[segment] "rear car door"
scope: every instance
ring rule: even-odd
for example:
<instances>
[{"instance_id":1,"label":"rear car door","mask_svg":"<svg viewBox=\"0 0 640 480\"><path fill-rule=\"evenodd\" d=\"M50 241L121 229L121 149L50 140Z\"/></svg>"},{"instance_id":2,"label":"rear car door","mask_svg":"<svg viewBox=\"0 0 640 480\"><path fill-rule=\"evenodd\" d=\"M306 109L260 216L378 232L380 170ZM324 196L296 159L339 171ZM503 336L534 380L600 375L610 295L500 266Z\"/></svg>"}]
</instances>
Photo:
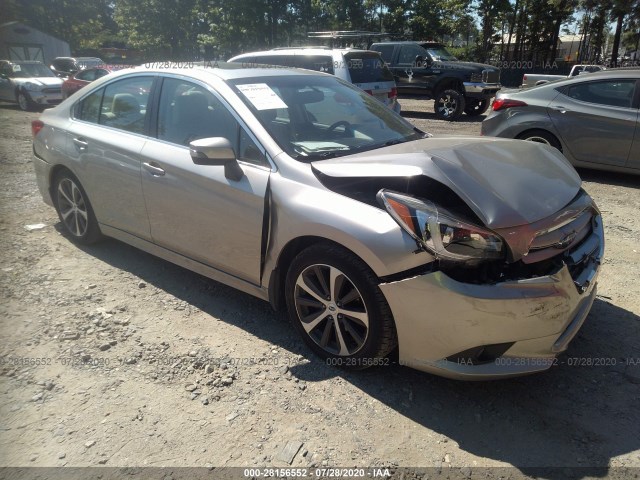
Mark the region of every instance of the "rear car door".
<instances>
[{"instance_id":1,"label":"rear car door","mask_svg":"<svg viewBox=\"0 0 640 480\"><path fill-rule=\"evenodd\" d=\"M147 108L155 76L149 75L133 75L110 83L84 97L75 104L71 121L67 130L67 154L76 160L75 164L79 166L76 173L92 202L97 219L101 223L145 239L150 240L149 224L142 191L140 153L145 142L148 125Z\"/></svg>"},{"instance_id":2,"label":"rear car door","mask_svg":"<svg viewBox=\"0 0 640 480\"><path fill-rule=\"evenodd\" d=\"M163 79L158 104L158 113L155 138L145 144L142 152L143 160L142 184L150 221L151 233L154 243L187 257L257 285L260 279L265 200L271 168L263 149L222 98L203 84L180 78L167 76ZM239 181L226 178L222 166L196 165L190 156L189 143L199 138L223 137L228 139L234 147L243 175Z\"/></svg>"},{"instance_id":3,"label":"rear car door","mask_svg":"<svg viewBox=\"0 0 640 480\"><path fill-rule=\"evenodd\" d=\"M560 94L548 106L549 116L574 158L579 161L616 166L625 166L629 157L637 123L638 111L633 104L636 80L627 78L620 79L606 79L580 82L565 86L560 90Z\"/></svg>"}]
</instances>

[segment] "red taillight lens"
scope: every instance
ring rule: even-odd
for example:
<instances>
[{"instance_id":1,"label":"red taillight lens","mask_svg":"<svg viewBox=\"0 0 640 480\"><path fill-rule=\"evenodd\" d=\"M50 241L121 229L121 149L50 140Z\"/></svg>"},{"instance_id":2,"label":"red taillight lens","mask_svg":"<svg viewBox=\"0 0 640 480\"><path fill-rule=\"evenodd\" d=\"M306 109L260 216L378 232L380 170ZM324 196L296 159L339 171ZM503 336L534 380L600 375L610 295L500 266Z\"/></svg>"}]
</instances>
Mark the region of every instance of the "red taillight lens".
<instances>
[{"instance_id":1,"label":"red taillight lens","mask_svg":"<svg viewBox=\"0 0 640 480\"><path fill-rule=\"evenodd\" d=\"M395 87L394 86L388 94L388 98L393 98L397 97L397 88Z\"/></svg>"},{"instance_id":2,"label":"red taillight lens","mask_svg":"<svg viewBox=\"0 0 640 480\"><path fill-rule=\"evenodd\" d=\"M364 90L367 94L372 95L373 95L373 91L371 90Z\"/></svg>"},{"instance_id":3,"label":"red taillight lens","mask_svg":"<svg viewBox=\"0 0 640 480\"><path fill-rule=\"evenodd\" d=\"M44 122L40 120L33 120L31 124L31 126L32 136L35 138L37 134L41 131L44 126Z\"/></svg>"},{"instance_id":4,"label":"red taillight lens","mask_svg":"<svg viewBox=\"0 0 640 480\"><path fill-rule=\"evenodd\" d=\"M497 98L499 99L495 99L492 105L492 111L498 111L514 107L523 107L528 105L525 102L517 100L511 99L501 98Z\"/></svg>"}]
</instances>

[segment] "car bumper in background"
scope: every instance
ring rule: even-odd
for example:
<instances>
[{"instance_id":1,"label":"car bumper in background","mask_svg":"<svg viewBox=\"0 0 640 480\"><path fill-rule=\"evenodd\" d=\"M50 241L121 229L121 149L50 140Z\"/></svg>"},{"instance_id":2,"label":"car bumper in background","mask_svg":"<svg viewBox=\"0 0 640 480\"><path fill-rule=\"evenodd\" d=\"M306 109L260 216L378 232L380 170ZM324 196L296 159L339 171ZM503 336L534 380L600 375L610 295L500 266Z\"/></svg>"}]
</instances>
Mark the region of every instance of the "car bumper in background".
<instances>
[{"instance_id":1,"label":"car bumper in background","mask_svg":"<svg viewBox=\"0 0 640 480\"><path fill-rule=\"evenodd\" d=\"M488 84L481 82L464 82L465 96L479 98L489 98L495 96L501 88L501 84Z\"/></svg>"},{"instance_id":2,"label":"car bumper in background","mask_svg":"<svg viewBox=\"0 0 640 480\"><path fill-rule=\"evenodd\" d=\"M46 89L42 91L28 91L29 96L34 103L44 106L49 105L56 105L62 102L62 93L60 89L55 89L55 91L48 91Z\"/></svg>"},{"instance_id":3,"label":"car bumper in background","mask_svg":"<svg viewBox=\"0 0 640 480\"><path fill-rule=\"evenodd\" d=\"M545 370L554 365L556 355L565 350L584 322L595 299L597 274L604 251L604 238L601 220L598 216L591 235L568 254L580 260L579 268L572 267L574 278L566 263L551 275L486 285L460 283L440 271L380 285L395 318L398 336L400 363L413 368L456 379L490 379L521 375Z\"/></svg>"}]
</instances>

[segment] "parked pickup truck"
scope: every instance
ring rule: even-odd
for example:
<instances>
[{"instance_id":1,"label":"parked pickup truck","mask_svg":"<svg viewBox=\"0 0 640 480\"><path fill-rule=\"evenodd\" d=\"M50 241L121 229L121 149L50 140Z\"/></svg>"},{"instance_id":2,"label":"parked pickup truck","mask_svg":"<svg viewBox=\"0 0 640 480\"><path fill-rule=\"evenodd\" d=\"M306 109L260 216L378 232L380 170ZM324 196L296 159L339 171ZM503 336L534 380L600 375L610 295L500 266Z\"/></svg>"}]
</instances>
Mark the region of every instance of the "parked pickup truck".
<instances>
[{"instance_id":1,"label":"parked pickup truck","mask_svg":"<svg viewBox=\"0 0 640 480\"><path fill-rule=\"evenodd\" d=\"M600 71L605 69L605 67L597 65L574 65L568 76L560 75L529 74L524 74L523 77L521 88L526 88L547 83L554 81L573 77L574 76Z\"/></svg>"},{"instance_id":2,"label":"parked pickup truck","mask_svg":"<svg viewBox=\"0 0 640 480\"><path fill-rule=\"evenodd\" d=\"M500 89L500 69L493 66L460 61L446 50L442 44L431 42L403 41L393 42L373 43L370 48L380 53L394 75L399 93L435 100L434 111L439 118L452 121L457 119L464 113L471 116L483 114L487 109L491 100Z\"/></svg>"}]
</instances>

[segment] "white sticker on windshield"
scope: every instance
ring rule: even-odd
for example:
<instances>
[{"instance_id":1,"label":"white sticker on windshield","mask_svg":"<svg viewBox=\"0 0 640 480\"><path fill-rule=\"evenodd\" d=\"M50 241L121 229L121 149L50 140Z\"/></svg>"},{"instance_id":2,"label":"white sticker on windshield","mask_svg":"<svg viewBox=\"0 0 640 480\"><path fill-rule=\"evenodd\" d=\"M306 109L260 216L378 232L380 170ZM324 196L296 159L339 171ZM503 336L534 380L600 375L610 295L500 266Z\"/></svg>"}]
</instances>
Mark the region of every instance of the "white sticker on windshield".
<instances>
[{"instance_id":1,"label":"white sticker on windshield","mask_svg":"<svg viewBox=\"0 0 640 480\"><path fill-rule=\"evenodd\" d=\"M248 84L238 85L237 87L254 106L258 110L263 110L283 108L289 108L282 100L267 84L261 83L263 84Z\"/></svg>"},{"instance_id":2,"label":"white sticker on windshield","mask_svg":"<svg viewBox=\"0 0 640 480\"><path fill-rule=\"evenodd\" d=\"M21 70L21 66L16 64L15 63L12 67L13 71L16 72L20 72Z\"/></svg>"}]
</instances>

